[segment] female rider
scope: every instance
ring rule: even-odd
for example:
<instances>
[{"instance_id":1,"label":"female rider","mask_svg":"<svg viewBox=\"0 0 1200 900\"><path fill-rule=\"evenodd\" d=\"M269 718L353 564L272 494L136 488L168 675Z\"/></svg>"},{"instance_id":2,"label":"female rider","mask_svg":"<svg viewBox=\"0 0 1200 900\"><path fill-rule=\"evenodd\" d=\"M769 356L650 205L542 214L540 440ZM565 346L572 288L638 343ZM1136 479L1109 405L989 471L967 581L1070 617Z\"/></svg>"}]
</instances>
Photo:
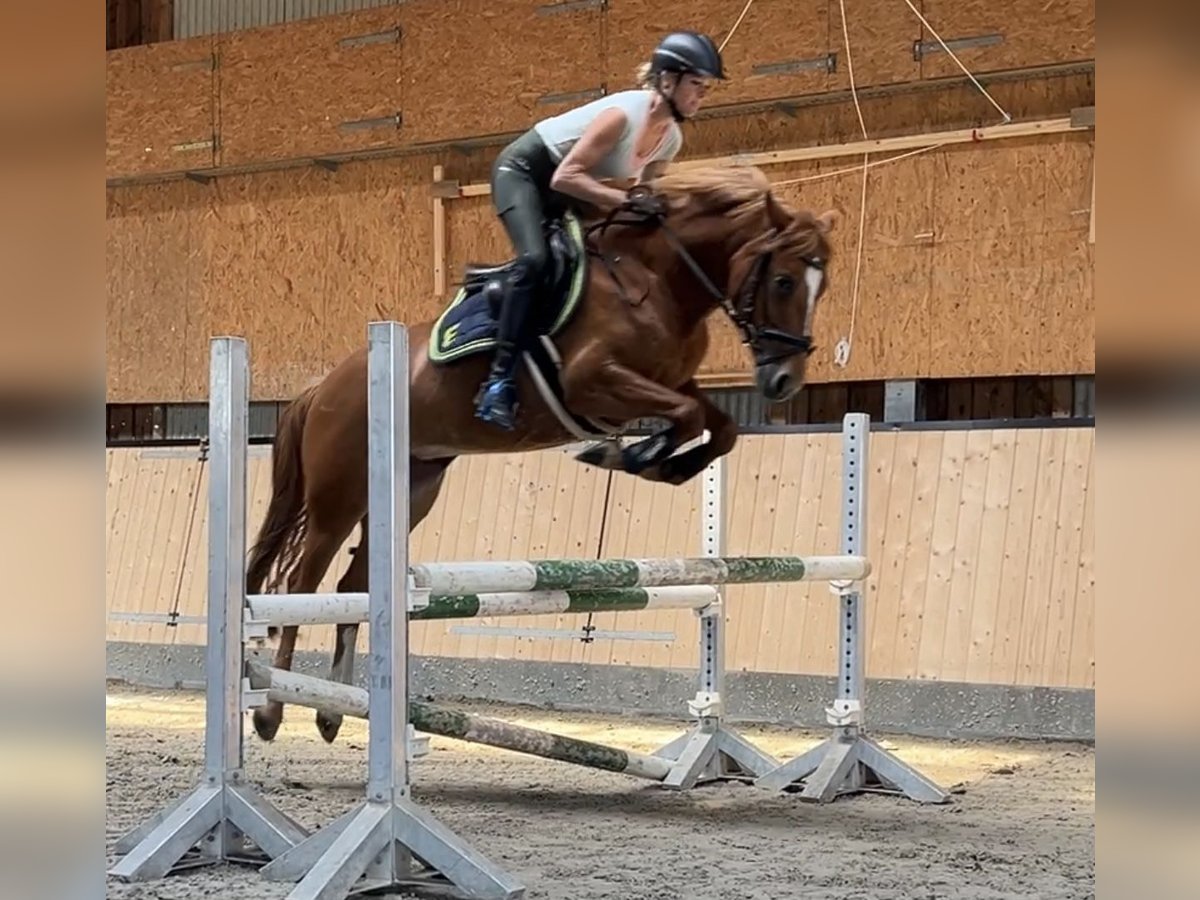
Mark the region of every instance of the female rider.
<instances>
[{"instance_id":1,"label":"female rider","mask_svg":"<svg viewBox=\"0 0 1200 900\"><path fill-rule=\"evenodd\" d=\"M548 216L560 213L571 200L583 201L606 213L628 202L628 193L601 181L653 181L680 150L683 139L678 124L696 115L711 79L725 79L720 54L711 38L692 32L675 32L665 37L639 72L640 88L609 95L538 123L502 151L492 167L491 200L516 252L517 265L511 283L507 286L498 325L498 344L489 375L476 399L476 416L503 429L514 428L517 403L515 377L524 325L549 258L543 227Z\"/></svg>"}]
</instances>

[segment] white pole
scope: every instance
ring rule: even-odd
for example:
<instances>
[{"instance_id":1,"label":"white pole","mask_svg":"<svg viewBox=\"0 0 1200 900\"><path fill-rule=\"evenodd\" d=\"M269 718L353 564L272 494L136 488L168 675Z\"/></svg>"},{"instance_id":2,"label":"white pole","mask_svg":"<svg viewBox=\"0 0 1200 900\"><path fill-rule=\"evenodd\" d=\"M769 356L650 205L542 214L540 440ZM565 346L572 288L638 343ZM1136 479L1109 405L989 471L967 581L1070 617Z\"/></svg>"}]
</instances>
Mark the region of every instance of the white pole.
<instances>
[{"instance_id":1,"label":"white pole","mask_svg":"<svg viewBox=\"0 0 1200 900\"><path fill-rule=\"evenodd\" d=\"M369 685L368 800L392 803L408 796L408 619L409 445L408 434L409 408L408 337L405 328L394 322L370 323L368 337L369 496Z\"/></svg>"}]
</instances>

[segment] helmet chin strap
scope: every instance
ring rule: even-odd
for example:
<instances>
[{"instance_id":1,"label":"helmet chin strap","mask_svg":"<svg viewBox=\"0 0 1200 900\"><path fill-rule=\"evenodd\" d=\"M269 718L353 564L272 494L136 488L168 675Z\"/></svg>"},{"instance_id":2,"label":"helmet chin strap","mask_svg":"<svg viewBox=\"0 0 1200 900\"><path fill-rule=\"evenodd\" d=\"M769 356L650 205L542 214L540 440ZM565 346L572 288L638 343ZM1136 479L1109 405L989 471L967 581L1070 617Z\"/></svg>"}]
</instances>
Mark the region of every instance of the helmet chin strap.
<instances>
[{"instance_id":1,"label":"helmet chin strap","mask_svg":"<svg viewBox=\"0 0 1200 900\"><path fill-rule=\"evenodd\" d=\"M662 76L666 73L660 72L655 82L655 89L667 104L671 112L673 119L679 124L688 120L679 110L673 98L667 95L662 87Z\"/></svg>"}]
</instances>

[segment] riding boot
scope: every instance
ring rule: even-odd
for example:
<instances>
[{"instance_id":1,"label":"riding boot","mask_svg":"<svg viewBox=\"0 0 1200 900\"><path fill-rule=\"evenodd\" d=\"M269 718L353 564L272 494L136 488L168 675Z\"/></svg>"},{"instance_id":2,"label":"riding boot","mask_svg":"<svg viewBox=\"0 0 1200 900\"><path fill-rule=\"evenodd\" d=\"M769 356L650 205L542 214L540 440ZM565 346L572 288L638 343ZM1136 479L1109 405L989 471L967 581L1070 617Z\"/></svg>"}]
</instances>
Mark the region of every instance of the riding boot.
<instances>
[{"instance_id":1,"label":"riding boot","mask_svg":"<svg viewBox=\"0 0 1200 900\"><path fill-rule=\"evenodd\" d=\"M514 428L518 405L517 400L516 375L520 360L521 338L530 305L531 291L527 278L517 277L510 285L502 306L498 324L497 347L487 379L482 387L476 402L476 417L506 430Z\"/></svg>"}]
</instances>

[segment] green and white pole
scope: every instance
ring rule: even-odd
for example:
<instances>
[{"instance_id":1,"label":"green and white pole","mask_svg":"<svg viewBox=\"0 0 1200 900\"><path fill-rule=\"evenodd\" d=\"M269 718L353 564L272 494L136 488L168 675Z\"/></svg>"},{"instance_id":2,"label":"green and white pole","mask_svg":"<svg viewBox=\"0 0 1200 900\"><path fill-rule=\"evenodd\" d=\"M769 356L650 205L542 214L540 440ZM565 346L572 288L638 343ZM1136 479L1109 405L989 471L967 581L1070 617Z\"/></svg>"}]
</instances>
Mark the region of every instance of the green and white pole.
<instances>
[{"instance_id":1,"label":"green and white pole","mask_svg":"<svg viewBox=\"0 0 1200 900\"><path fill-rule=\"evenodd\" d=\"M714 585L695 585L571 590L514 591L430 596L427 605L410 611L410 620L460 619L545 614L558 614L659 609L685 609L702 610L717 600L718 590ZM368 619L368 595L361 593L336 593L332 594L268 594L251 596L248 601L247 625L264 632L267 627L363 623Z\"/></svg>"},{"instance_id":2,"label":"green and white pole","mask_svg":"<svg viewBox=\"0 0 1200 900\"><path fill-rule=\"evenodd\" d=\"M630 559L562 559L424 563L411 566L415 588L437 595L511 591L571 590L753 583L847 580L861 580L870 573L869 563L864 557L856 555L799 557L795 556L725 557L717 554L700 558ZM718 476L706 474L706 493L708 482Z\"/></svg>"},{"instance_id":3,"label":"green and white pole","mask_svg":"<svg viewBox=\"0 0 1200 900\"><path fill-rule=\"evenodd\" d=\"M477 716L428 704L410 701L408 707L409 721L417 731L500 748L583 766L625 774L654 781L662 781L670 772L673 764L661 758L515 725L501 720ZM275 701L320 709L358 718L369 718L369 693L361 688L249 662L248 667L251 684L255 689L266 690L268 698Z\"/></svg>"}]
</instances>

